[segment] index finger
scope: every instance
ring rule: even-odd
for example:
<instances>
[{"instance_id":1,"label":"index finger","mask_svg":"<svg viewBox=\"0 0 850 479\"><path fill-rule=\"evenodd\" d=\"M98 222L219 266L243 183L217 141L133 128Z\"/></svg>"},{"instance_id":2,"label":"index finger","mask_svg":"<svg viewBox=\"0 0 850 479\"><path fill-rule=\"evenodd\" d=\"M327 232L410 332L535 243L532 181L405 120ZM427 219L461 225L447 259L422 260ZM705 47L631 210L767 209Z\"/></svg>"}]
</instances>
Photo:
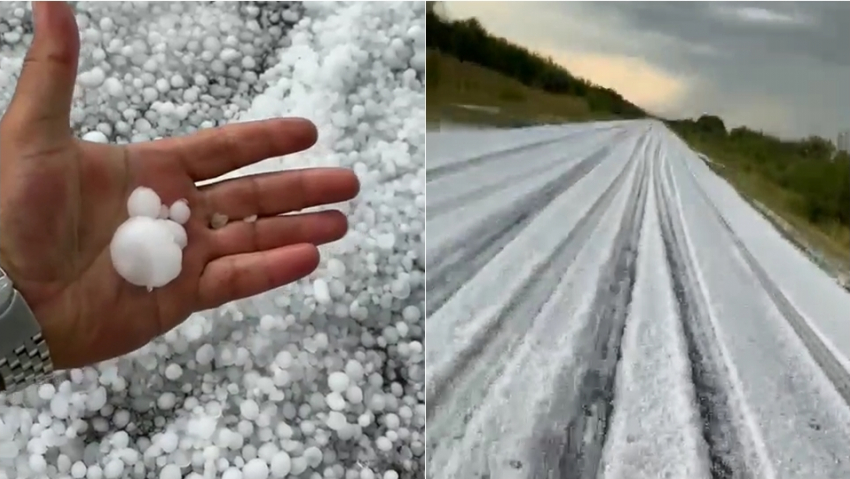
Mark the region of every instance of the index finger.
<instances>
[{"instance_id":1,"label":"index finger","mask_svg":"<svg viewBox=\"0 0 850 479\"><path fill-rule=\"evenodd\" d=\"M189 136L164 139L156 142L156 148L166 154L176 154L187 174L196 182L216 178L229 172L266 159L294 153L305 150L315 144L317 137L316 127L311 121L300 118L281 118L275 119L238 123L201 131Z\"/></svg>"}]
</instances>

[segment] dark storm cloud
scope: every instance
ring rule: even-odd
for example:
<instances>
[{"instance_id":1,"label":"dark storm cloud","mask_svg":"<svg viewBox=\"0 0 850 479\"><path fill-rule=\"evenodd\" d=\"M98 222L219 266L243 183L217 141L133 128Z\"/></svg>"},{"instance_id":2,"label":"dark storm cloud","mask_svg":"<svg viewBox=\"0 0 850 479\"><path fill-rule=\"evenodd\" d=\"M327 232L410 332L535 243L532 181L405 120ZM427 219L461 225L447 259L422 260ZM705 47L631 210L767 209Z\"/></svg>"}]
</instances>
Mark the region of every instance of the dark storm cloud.
<instances>
[{"instance_id":1,"label":"dark storm cloud","mask_svg":"<svg viewBox=\"0 0 850 479\"><path fill-rule=\"evenodd\" d=\"M687 94L673 96L662 106L644 105L668 116L694 116L704 112L717 114L733 125L743 124L785 136L823 135L834 140L838 131L850 129L850 2L566 2L560 3L518 2L509 4L466 3L449 5L450 12L456 11L463 16L476 15L496 33L540 51L563 50L571 55L587 54L606 55L612 58L638 58L653 68L687 85Z\"/></svg>"},{"instance_id":2,"label":"dark storm cloud","mask_svg":"<svg viewBox=\"0 0 850 479\"><path fill-rule=\"evenodd\" d=\"M582 6L617 15L637 29L657 32L691 43L710 45L737 57L756 55L774 56L799 55L827 64L850 67L850 31L850 3L843 2L600 2Z\"/></svg>"}]
</instances>

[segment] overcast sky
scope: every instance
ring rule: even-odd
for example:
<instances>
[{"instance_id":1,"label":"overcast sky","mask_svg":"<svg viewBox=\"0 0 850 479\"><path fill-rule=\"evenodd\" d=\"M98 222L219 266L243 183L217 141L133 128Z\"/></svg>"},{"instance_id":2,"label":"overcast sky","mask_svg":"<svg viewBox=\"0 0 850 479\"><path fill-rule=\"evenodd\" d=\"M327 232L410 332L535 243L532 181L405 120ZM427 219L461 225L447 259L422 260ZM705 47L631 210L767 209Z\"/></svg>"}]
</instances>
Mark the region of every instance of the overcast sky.
<instances>
[{"instance_id":1,"label":"overcast sky","mask_svg":"<svg viewBox=\"0 0 850 479\"><path fill-rule=\"evenodd\" d=\"M695 117L705 112L719 115L730 126L745 125L789 138L817 134L835 141L838 131L850 130L850 2L471 2L446 2L445 8L452 18L477 17L488 31L550 56L576 74L619 92L627 99L653 112L669 117Z\"/></svg>"}]
</instances>

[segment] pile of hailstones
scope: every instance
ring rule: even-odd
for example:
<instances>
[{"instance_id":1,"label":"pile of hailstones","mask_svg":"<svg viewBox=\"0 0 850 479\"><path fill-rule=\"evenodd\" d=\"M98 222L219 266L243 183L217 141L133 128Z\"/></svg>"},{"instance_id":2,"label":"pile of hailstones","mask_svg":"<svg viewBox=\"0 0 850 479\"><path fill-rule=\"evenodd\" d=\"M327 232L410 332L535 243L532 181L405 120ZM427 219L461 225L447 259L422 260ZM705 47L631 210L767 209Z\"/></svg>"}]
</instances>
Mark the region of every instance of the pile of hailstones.
<instances>
[{"instance_id":1,"label":"pile of hailstones","mask_svg":"<svg viewBox=\"0 0 850 479\"><path fill-rule=\"evenodd\" d=\"M75 5L81 33L81 61L72 119L73 130L90 141L135 142L186 133L234 121L284 115L308 116L318 124L320 143L308 152L279 160L278 166L343 166L353 168L363 185L359 199L341 207L353 225L345 240L323 247L323 263L311 278L261 296L191 316L184 324L135 353L92 367L63 372L49 383L0 397L0 478L130 479L274 479L387 479L424 477L424 250L424 3L168 2L79 3ZM23 2L0 3L0 112L8 104L32 31L29 7ZM182 205L179 201L154 218L152 208L129 222L148 225L114 239L131 243L156 223L171 234L155 233L176 258ZM154 288L175 273L173 269L134 281Z\"/></svg>"}]
</instances>

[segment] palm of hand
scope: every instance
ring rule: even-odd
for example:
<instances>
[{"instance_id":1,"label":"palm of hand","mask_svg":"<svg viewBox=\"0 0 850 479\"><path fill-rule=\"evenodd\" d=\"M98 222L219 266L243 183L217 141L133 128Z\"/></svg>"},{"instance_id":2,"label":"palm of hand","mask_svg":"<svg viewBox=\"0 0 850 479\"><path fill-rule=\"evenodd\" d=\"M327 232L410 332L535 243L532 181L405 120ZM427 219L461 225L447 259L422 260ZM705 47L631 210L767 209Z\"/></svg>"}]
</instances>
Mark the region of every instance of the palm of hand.
<instances>
[{"instance_id":1,"label":"palm of hand","mask_svg":"<svg viewBox=\"0 0 850 479\"><path fill-rule=\"evenodd\" d=\"M358 179L349 171L333 169L302 170L247 177L196 188L196 182L211 179L244 165L309 148L316 140L315 127L305 120L279 120L239 124L199 133L192 136L126 146L96 144L73 139L67 128L77 51L75 47L53 42L37 35L30 56L49 47L65 50L40 53L46 56L23 72L14 100L0 124L0 262L36 315L57 368L77 367L130 352L179 324L191 313L286 284L309 274L319 264L316 245L339 239L346 233L346 219L338 212L278 216L311 206L348 200L358 194ZM127 217L127 196L138 186L151 187L167 205L186 198L193 212L186 226L188 245L183 251L182 273L176 280L152 292L124 281L113 268L109 246L115 230ZM57 35L75 25L66 5L39 6L52 9L53 32ZM237 221L215 231L208 224L213 212L237 219L257 215L261 219L252 223ZM46 68L60 71L31 71Z\"/></svg>"}]
</instances>

